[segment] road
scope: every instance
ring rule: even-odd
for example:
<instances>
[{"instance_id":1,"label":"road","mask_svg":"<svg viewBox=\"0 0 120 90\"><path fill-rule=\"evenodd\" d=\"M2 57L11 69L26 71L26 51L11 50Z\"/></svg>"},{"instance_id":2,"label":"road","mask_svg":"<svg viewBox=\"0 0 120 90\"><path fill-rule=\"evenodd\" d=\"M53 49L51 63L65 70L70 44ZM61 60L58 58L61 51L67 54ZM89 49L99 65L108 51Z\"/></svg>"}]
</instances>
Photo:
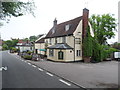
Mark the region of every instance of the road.
<instances>
[{"instance_id":1,"label":"road","mask_svg":"<svg viewBox=\"0 0 120 90\"><path fill-rule=\"evenodd\" d=\"M80 88L75 85L54 75L55 74L52 74L36 66L31 64L32 63L28 63L28 62L17 57L14 56L16 55L12 55L6 51L3 51L2 54L2 65L3 67L7 67L7 70L3 70L2 73L2 88ZM82 88L81 90L83 90Z\"/></svg>"}]
</instances>

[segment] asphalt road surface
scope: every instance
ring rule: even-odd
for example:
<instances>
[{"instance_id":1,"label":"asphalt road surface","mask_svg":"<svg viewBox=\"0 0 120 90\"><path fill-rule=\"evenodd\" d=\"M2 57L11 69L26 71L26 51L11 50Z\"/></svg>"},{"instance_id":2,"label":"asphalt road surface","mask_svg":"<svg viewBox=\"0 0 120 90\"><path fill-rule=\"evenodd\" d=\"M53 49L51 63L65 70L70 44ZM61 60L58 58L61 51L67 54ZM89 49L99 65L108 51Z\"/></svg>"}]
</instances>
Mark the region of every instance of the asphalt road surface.
<instances>
[{"instance_id":1,"label":"asphalt road surface","mask_svg":"<svg viewBox=\"0 0 120 90\"><path fill-rule=\"evenodd\" d=\"M75 85L54 75L36 66L31 64L32 63L28 63L28 62L17 57L14 57L16 56L9 53L7 52L9 51L3 51L2 54L2 65L4 68L2 71L2 88L80 88ZM79 89L82 90L84 89Z\"/></svg>"}]
</instances>

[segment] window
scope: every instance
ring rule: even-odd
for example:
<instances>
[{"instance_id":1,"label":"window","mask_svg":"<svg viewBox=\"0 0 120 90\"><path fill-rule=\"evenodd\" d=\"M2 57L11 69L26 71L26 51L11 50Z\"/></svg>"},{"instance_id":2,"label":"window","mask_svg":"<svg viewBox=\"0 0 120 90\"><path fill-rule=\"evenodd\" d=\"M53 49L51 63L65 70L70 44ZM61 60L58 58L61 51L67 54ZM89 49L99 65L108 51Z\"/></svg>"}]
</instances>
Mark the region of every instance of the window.
<instances>
[{"instance_id":1,"label":"window","mask_svg":"<svg viewBox=\"0 0 120 90\"><path fill-rule=\"evenodd\" d=\"M55 38L55 44L57 44L57 38Z\"/></svg>"},{"instance_id":2,"label":"window","mask_svg":"<svg viewBox=\"0 0 120 90\"><path fill-rule=\"evenodd\" d=\"M49 56L54 56L54 50L53 49L49 49Z\"/></svg>"},{"instance_id":3,"label":"window","mask_svg":"<svg viewBox=\"0 0 120 90\"><path fill-rule=\"evenodd\" d=\"M66 24L68 25L65 25L65 29L67 32L70 28L70 24Z\"/></svg>"},{"instance_id":4,"label":"window","mask_svg":"<svg viewBox=\"0 0 120 90\"><path fill-rule=\"evenodd\" d=\"M35 54L38 54L38 49L35 49Z\"/></svg>"},{"instance_id":5,"label":"window","mask_svg":"<svg viewBox=\"0 0 120 90\"><path fill-rule=\"evenodd\" d=\"M80 56L81 52L82 51L78 50L76 52L76 56Z\"/></svg>"},{"instance_id":6,"label":"window","mask_svg":"<svg viewBox=\"0 0 120 90\"><path fill-rule=\"evenodd\" d=\"M62 43L66 43L66 37L62 37Z\"/></svg>"},{"instance_id":7,"label":"window","mask_svg":"<svg viewBox=\"0 0 120 90\"><path fill-rule=\"evenodd\" d=\"M52 29L52 34L56 33L55 32L55 28Z\"/></svg>"},{"instance_id":8,"label":"window","mask_svg":"<svg viewBox=\"0 0 120 90\"><path fill-rule=\"evenodd\" d=\"M81 39L79 38L75 38L75 44L81 44Z\"/></svg>"},{"instance_id":9,"label":"window","mask_svg":"<svg viewBox=\"0 0 120 90\"><path fill-rule=\"evenodd\" d=\"M50 37L49 42L51 46L52 42L51 38Z\"/></svg>"},{"instance_id":10,"label":"window","mask_svg":"<svg viewBox=\"0 0 120 90\"><path fill-rule=\"evenodd\" d=\"M63 58L64 54L62 51L59 51L58 54L58 59L63 59L64 57Z\"/></svg>"}]
</instances>

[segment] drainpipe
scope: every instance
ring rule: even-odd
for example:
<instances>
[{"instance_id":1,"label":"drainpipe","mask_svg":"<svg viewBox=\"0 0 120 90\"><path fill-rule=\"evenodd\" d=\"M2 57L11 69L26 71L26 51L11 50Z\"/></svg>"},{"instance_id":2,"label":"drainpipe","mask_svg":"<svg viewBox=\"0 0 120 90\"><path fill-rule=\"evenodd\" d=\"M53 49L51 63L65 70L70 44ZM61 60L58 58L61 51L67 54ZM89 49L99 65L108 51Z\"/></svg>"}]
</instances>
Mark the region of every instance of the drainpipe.
<instances>
[{"instance_id":1,"label":"drainpipe","mask_svg":"<svg viewBox=\"0 0 120 90\"><path fill-rule=\"evenodd\" d=\"M75 61L75 36L73 36L74 40L74 63Z\"/></svg>"}]
</instances>

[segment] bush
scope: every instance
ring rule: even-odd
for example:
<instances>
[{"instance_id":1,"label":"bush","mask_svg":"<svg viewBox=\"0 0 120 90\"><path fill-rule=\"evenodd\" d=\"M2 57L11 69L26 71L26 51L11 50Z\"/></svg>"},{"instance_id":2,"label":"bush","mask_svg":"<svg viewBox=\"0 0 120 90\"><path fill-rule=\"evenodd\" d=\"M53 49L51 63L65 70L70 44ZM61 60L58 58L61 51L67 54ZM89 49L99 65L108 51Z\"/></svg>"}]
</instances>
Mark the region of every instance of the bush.
<instances>
[{"instance_id":1,"label":"bush","mask_svg":"<svg viewBox=\"0 0 120 90\"><path fill-rule=\"evenodd\" d=\"M30 55L34 52L28 50L28 51L25 52Z\"/></svg>"},{"instance_id":2,"label":"bush","mask_svg":"<svg viewBox=\"0 0 120 90\"><path fill-rule=\"evenodd\" d=\"M23 58L26 59L31 60L32 59L32 55L24 55Z\"/></svg>"}]
</instances>

